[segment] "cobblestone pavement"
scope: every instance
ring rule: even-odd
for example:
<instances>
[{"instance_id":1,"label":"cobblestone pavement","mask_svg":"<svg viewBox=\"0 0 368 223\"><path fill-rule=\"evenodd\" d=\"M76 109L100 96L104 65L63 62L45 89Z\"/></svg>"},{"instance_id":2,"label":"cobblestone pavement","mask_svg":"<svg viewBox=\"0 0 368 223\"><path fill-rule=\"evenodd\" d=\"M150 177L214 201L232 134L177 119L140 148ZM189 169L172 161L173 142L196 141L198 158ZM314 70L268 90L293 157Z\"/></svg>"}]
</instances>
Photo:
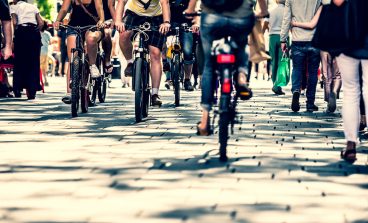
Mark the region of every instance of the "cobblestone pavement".
<instances>
[{"instance_id":1,"label":"cobblestone pavement","mask_svg":"<svg viewBox=\"0 0 368 223\"><path fill-rule=\"evenodd\" d=\"M63 94L64 79L51 77L51 86L33 102L22 99L0 99L0 222L31 222L35 223L54 222L150 222L205 222L218 223L235 222L239 223L256 222L368 222L368 152L364 136L358 152L358 160L353 166L339 160L339 151L344 145L340 113L328 115L320 111L315 113L290 113L290 93L278 97L271 94L269 82L259 80L254 83L255 97L250 101L240 103L239 108L244 121L239 131L239 124L229 142L229 162L224 164L217 161L217 135L209 137L196 137L194 127L200 116L199 100L200 92L183 93L183 105L176 109L172 104L174 94L170 91L162 91L163 106L159 109L152 109L147 121L138 124L134 124L133 96L130 89L122 89L117 79L108 90L107 103L91 108L89 113L71 120L68 106L61 103L60 99ZM322 111L326 106L322 101L322 92L319 88L317 103Z\"/></svg>"}]
</instances>

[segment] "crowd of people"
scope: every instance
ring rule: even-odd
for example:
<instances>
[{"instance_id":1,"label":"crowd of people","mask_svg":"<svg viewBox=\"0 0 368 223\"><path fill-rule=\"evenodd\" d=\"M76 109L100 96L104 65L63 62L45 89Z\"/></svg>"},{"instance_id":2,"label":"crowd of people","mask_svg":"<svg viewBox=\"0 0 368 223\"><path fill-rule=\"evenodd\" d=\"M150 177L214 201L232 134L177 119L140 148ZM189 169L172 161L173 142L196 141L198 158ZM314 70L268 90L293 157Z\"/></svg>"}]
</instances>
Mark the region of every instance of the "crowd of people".
<instances>
[{"instance_id":1,"label":"crowd of people","mask_svg":"<svg viewBox=\"0 0 368 223\"><path fill-rule=\"evenodd\" d=\"M364 10L368 9L368 1L364 0L283 0L249 0L223 1L226 7L216 7L219 3L202 0L200 17L183 16L183 12L192 13L196 11L197 0L119 0L115 7L115 0L64 0L54 24L55 33L54 37L46 31L48 27L35 6L19 0L15 0L9 11L6 0L0 0L1 19L4 32L3 56L5 60L12 56L12 49L15 55L14 60L13 93L15 97L20 97L22 89L27 89L28 99L34 99L37 91L41 89L40 82L40 69L47 87L47 72L50 53L60 66L55 72L67 75L67 95L61 100L65 103L70 103L69 85L70 75L66 70L64 64L71 55L71 50L75 45L75 31L68 29L64 34L59 29L60 24L67 23L72 26L98 25L99 30L86 32L85 39L88 54L91 76L95 78L101 75L95 63L98 44L101 40L106 56L104 63L105 72L112 73L111 53L113 48L112 27L118 31L118 44L127 63L124 73L126 77L132 76L133 65L132 44L133 27L147 21L160 28L149 33L149 49L152 92L151 98L153 106L161 106L162 102L159 95L162 72L169 69L165 52L167 37L173 34L170 29L174 24L187 23L191 26L192 33L182 33L180 39L183 50L184 64L184 88L188 91L193 91L192 79L193 65L198 65L202 79L201 84L202 96L201 100L202 116L197 128L200 135L210 135L210 113L214 100L214 86L213 61L211 55L211 49L213 42L230 35L240 49L236 53L237 71L235 85L237 92L250 91L249 84L252 64L258 65L258 61L252 61L252 49L249 56L246 52L249 34L254 32L255 23L262 23L267 45L267 69L268 77L273 83L272 91L277 95L285 95L282 86L278 84L280 63L283 57L290 57L292 61L291 68L291 110L296 113L301 109L300 98L306 88L306 111L315 112L319 110L315 103L318 80L322 83L324 90L324 100L328 103L324 112L333 113L336 109L336 99L340 98L340 89L344 87L343 108L344 129L347 145L341 152L341 157L348 161L355 161L359 129L367 123L365 112L368 108L368 103L364 103L364 99L368 100L368 18ZM326 16L330 7L342 8L346 11L355 9L353 14L360 23L359 41L348 45L349 41L341 42L339 51L319 49L314 43L315 34L322 20L322 16ZM58 42L58 49L47 51L54 42ZM112 26L106 28L106 20L112 20ZM12 31L11 18L14 26L14 41L12 41ZM198 33L200 33L200 41L193 41ZM269 3L276 3L276 7L268 8Z\"/></svg>"}]
</instances>

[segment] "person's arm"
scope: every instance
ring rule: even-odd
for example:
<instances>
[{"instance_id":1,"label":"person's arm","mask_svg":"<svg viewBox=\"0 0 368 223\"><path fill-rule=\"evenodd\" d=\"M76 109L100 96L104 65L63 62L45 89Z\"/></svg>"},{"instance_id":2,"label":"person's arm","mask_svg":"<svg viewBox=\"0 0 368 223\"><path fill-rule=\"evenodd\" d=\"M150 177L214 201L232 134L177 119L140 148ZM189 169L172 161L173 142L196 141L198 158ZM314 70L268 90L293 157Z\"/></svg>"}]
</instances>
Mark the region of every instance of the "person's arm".
<instances>
[{"instance_id":1,"label":"person's arm","mask_svg":"<svg viewBox=\"0 0 368 223\"><path fill-rule=\"evenodd\" d=\"M262 28L262 32L264 33L268 30L269 32L269 20L268 19L264 19L264 20Z\"/></svg>"},{"instance_id":2,"label":"person's arm","mask_svg":"<svg viewBox=\"0 0 368 223\"><path fill-rule=\"evenodd\" d=\"M346 1L344 0L333 0L334 4L338 6L340 6Z\"/></svg>"},{"instance_id":3,"label":"person's arm","mask_svg":"<svg viewBox=\"0 0 368 223\"><path fill-rule=\"evenodd\" d=\"M115 17L114 21L116 29L120 32L124 32L125 31L125 27L122 21L123 14L125 7L125 6L128 1L129 0L118 0L118 4L117 4Z\"/></svg>"},{"instance_id":4,"label":"person's arm","mask_svg":"<svg viewBox=\"0 0 368 223\"><path fill-rule=\"evenodd\" d=\"M103 6L102 0L95 0L94 3L95 1L95 6L99 19L98 23L97 21L97 26L101 28L104 26L104 22L105 20Z\"/></svg>"},{"instance_id":5,"label":"person's arm","mask_svg":"<svg viewBox=\"0 0 368 223\"><path fill-rule=\"evenodd\" d=\"M71 4L71 0L64 0L60 10L58 14L55 22L54 23L54 27L57 31L59 28L60 24L62 24L62 20L64 19L68 12Z\"/></svg>"},{"instance_id":6,"label":"person's arm","mask_svg":"<svg viewBox=\"0 0 368 223\"><path fill-rule=\"evenodd\" d=\"M42 17L41 17L39 13L38 13L34 16L36 16L37 25L40 30L42 29L44 25L44 21Z\"/></svg>"},{"instance_id":7,"label":"person's arm","mask_svg":"<svg viewBox=\"0 0 368 223\"><path fill-rule=\"evenodd\" d=\"M265 0L257 0L260 8L260 12L258 12L255 16L258 18L264 18L264 17L269 15L267 1Z\"/></svg>"},{"instance_id":8,"label":"person's arm","mask_svg":"<svg viewBox=\"0 0 368 223\"><path fill-rule=\"evenodd\" d=\"M12 24L11 20L7 20L9 21L2 21L3 33L4 33L5 41L5 47L3 52L4 56L3 54L5 60L12 56L12 39L13 41L12 34Z\"/></svg>"},{"instance_id":9,"label":"person's arm","mask_svg":"<svg viewBox=\"0 0 368 223\"><path fill-rule=\"evenodd\" d=\"M293 0L286 0L285 5L284 11L282 24L281 31L281 48L284 50L286 50L286 42L288 38L288 34L290 29L292 13L291 10L291 2L289 2Z\"/></svg>"},{"instance_id":10,"label":"person's arm","mask_svg":"<svg viewBox=\"0 0 368 223\"><path fill-rule=\"evenodd\" d=\"M316 26L318 22L322 9L323 6L320 6L312 20L309 22L302 22L292 21L291 24L293 27L298 27L306 29L314 29Z\"/></svg>"},{"instance_id":11,"label":"person's arm","mask_svg":"<svg viewBox=\"0 0 368 223\"><path fill-rule=\"evenodd\" d=\"M162 8L163 24L160 25L160 29L159 29L161 33L166 34L170 29L170 19L171 21L170 9L169 0L160 0L161 6Z\"/></svg>"}]
</instances>

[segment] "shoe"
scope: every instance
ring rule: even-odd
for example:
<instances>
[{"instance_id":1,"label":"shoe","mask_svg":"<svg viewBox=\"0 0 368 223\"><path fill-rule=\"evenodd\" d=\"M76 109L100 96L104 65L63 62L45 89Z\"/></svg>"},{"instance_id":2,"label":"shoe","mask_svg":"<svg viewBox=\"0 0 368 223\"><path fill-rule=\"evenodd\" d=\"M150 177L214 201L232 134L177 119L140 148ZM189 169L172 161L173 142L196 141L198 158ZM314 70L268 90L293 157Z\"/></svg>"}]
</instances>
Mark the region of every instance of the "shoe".
<instances>
[{"instance_id":1,"label":"shoe","mask_svg":"<svg viewBox=\"0 0 368 223\"><path fill-rule=\"evenodd\" d=\"M161 101L159 96L156 94L155 94L151 96L152 106L156 106L161 107L162 103L162 101Z\"/></svg>"},{"instance_id":2,"label":"shoe","mask_svg":"<svg viewBox=\"0 0 368 223\"><path fill-rule=\"evenodd\" d=\"M294 112L298 112L300 109L300 102L299 104L300 93L297 91L293 93L292 100L291 108Z\"/></svg>"},{"instance_id":3,"label":"shoe","mask_svg":"<svg viewBox=\"0 0 368 223\"><path fill-rule=\"evenodd\" d=\"M236 88L238 96L239 96L241 100L247 100L251 99L253 95L251 87L250 89L247 84L237 84Z\"/></svg>"},{"instance_id":4,"label":"shoe","mask_svg":"<svg viewBox=\"0 0 368 223\"><path fill-rule=\"evenodd\" d=\"M109 64L104 66L104 70L106 74L111 74L113 71L113 64L109 63Z\"/></svg>"},{"instance_id":5,"label":"shoe","mask_svg":"<svg viewBox=\"0 0 368 223\"><path fill-rule=\"evenodd\" d=\"M334 92L331 92L328 100L328 109L331 113L335 112L336 108L336 96Z\"/></svg>"},{"instance_id":6,"label":"shoe","mask_svg":"<svg viewBox=\"0 0 368 223\"><path fill-rule=\"evenodd\" d=\"M165 82L165 85L166 89L170 90L172 84L173 83L169 80Z\"/></svg>"},{"instance_id":7,"label":"shoe","mask_svg":"<svg viewBox=\"0 0 368 223\"><path fill-rule=\"evenodd\" d=\"M198 126L202 123L200 122L198 122L197 125L197 132L196 134L200 136L209 136L213 134L213 128L212 130L209 120L205 129L198 128L200 127Z\"/></svg>"},{"instance_id":8,"label":"shoe","mask_svg":"<svg viewBox=\"0 0 368 223\"><path fill-rule=\"evenodd\" d=\"M64 96L62 99L62 102L66 104L71 104L71 96L67 95L68 96Z\"/></svg>"},{"instance_id":9,"label":"shoe","mask_svg":"<svg viewBox=\"0 0 368 223\"><path fill-rule=\"evenodd\" d=\"M14 97L17 98L21 98L21 92L16 90L14 90Z\"/></svg>"},{"instance_id":10,"label":"shoe","mask_svg":"<svg viewBox=\"0 0 368 223\"><path fill-rule=\"evenodd\" d=\"M133 63L131 62L127 64L127 66L124 71L124 75L127 77L132 77L133 69Z\"/></svg>"},{"instance_id":11,"label":"shoe","mask_svg":"<svg viewBox=\"0 0 368 223\"><path fill-rule=\"evenodd\" d=\"M277 88L273 87L272 90L276 95L285 95L285 92L283 92L281 87L275 87Z\"/></svg>"},{"instance_id":12,"label":"shoe","mask_svg":"<svg viewBox=\"0 0 368 223\"><path fill-rule=\"evenodd\" d=\"M190 80L185 80L184 83L184 89L187 91L194 91L194 89Z\"/></svg>"},{"instance_id":13,"label":"shoe","mask_svg":"<svg viewBox=\"0 0 368 223\"><path fill-rule=\"evenodd\" d=\"M168 61L164 61L162 62L163 64L163 72L169 72L170 70L170 63Z\"/></svg>"},{"instance_id":14,"label":"shoe","mask_svg":"<svg viewBox=\"0 0 368 223\"><path fill-rule=\"evenodd\" d=\"M301 90L300 93L300 95L304 96L305 94L305 90Z\"/></svg>"},{"instance_id":15,"label":"shoe","mask_svg":"<svg viewBox=\"0 0 368 223\"><path fill-rule=\"evenodd\" d=\"M341 151L340 157L346 161L346 162L353 163L357 160L356 155L356 143L351 141L348 141L346 147L346 148Z\"/></svg>"},{"instance_id":16,"label":"shoe","mask_svg":"<svg viewBox=\"0 0 368 223\"><path fill-rule=\"evenodd\" d=\"M122 88L126 88L126 84L125 82L122 86Z\"/></svg>"},{"instance_id":17,"label":"shoe","mask_svg":"<svg viewBox=\"0 0 368 223\"><path fill-rule=\"evenodd\" d=\"M307 112L313 112L318 111L318 107L317 106L313 104L314 105L307 105Z\"/></svg>"},{"instance_id":18,"label":"shoe","mask_svg":"<svg viewBox=\"0 0 368 223\"><path fill-rule=\"evenodd\" d=\"M95 64L94 64L90 66L90 71L92 79L93 78L99 78L101 75L99 71L99 70Z\"/></svg>"},{"instance_id":19,"label":"shoe","mask_svg":"<svg viewBox=\"0 0 368 223\"><path fill-rule=\"evenodd\" d=\"M50 83L46 82L45 81L44 86L49 86L49 84Z\"/></svg>"}]
</instances>

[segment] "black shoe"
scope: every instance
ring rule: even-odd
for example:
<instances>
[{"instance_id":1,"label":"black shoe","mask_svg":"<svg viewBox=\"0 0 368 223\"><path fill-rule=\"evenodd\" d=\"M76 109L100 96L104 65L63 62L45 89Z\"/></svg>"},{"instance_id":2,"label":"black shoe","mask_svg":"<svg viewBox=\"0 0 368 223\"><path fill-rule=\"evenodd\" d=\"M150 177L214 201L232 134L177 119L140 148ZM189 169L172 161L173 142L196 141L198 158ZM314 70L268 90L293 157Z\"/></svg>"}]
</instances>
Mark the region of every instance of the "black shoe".
<instances>
[{"instance_id":1,"label":"black shoe","mask_svg":"<svg viewBox=\"0 0 368 223\"><path fill-rule=\"evenodd\" d=\"M328 100L328 106L327 108L331 114L332 113L335 112L336 108L336 96L334 92L331 92Z\"/></svg>"},{"instance_id":2,"label":"black shoe","mask_svg":"<svg viewBox=\"0 0 368 223\"><path fill-rule=\"evenodd\" d=\"M184 89L187 91L194 91L194 89L190 80L185 80L184 83Z\"/></svg>"},{"instance_id":3,"label":"black shoe","mask_svg":"<svg viewBox=\"0 0 368 223\"><path fill-rule=\"evenodd\" d=\"M313 112L318 111L318 107L316 105L312 104L313 105L307 105L307 112Z\"/></svg>"},{"instance_id":4,"label":"black shoe","mask_svg":"<svg viewBox=\"0 0 368 223\"><path fill-rule=\"evenodd\" d=\"M165 85L166 89L170 90L172 84L173 83L169 80L165 82Z\"/></svg>"},{"instance_id":5,"label":"black shoe","mask_svg":"<svg viewBox=\"0 0 368 223\"><path fill-rule=\"evenodd\" d=\"M294 112L298 112L300 109L300 102L299 104L300 93L297 91L293 93L292 100L291 108Z\"/></svg>"},{"instance_id":6,"label":"black shoe","mask_svg":"<svg viewBox=\"0 0 368 223\"><path fill-rule=\"evenodd\" d=\"M71 104L71 96L64 96L62 99L63 103L67 104Z\"/></svg>"},{"instance_id":7,"label":"black shoe","mask_svg":"<svg viewBox=\"0 0 368 223\"><path fill-rule=\"evenodd\" d=\"M127 77L132 77L133 69L133 63L131 62L132 63L128 63L127 67L125 68L124 75Z\"/></svg>"},{"instance_id":8,"label":"black shoe","mask_svg":"<svg viewBox=\"0 0 368 223\"><path fill-rule=\"evenodd\" d=\"M169 72L170 70L170 63L168 61L164 61L162 62L163 64L163 72Z\"/></svg>"},{"instance_id":9,"label":"black shoe","mask_svg":"<svg viewBox=\"0 0 368 223\"><path fill-rule=\"evenodd\" d=\"M237 93L241 100L248 100L252 98L253 94L251 88L249 88L247 84L238 84L236 87Z\"/></svg>"},{"instance_id":10,"label":"black shoe","mask_svg":"<svg viewBox=\"0 0 368 223\"><path fill-rule=\"evenodd\" d=\"M283 92L281 87L275 87L277 88L273 87L272 90L276 95L285 95L285 93Z\"/></svg>"},{"instance_id":11,"label":"black shoe","mask_svg":"<svg viewBox=\"0 0 368 223\"><path fill-rule=\"evenodd\" d=\"M12 91L14 92L14 97L17 98L21 98L21 92L16 90Z\"/></svg>"},{"instance_id":12,"label":"black shoe","mask_svg":"<svg viewBox=\"0 0 368 223\"><path fill-rule=\"evenodd\" d=\"M151 96L152 106L156 106L161 107L162 103L162 101L161 101L159 96L156 94L155 94Z\"/></svg>"}]
</instances>

